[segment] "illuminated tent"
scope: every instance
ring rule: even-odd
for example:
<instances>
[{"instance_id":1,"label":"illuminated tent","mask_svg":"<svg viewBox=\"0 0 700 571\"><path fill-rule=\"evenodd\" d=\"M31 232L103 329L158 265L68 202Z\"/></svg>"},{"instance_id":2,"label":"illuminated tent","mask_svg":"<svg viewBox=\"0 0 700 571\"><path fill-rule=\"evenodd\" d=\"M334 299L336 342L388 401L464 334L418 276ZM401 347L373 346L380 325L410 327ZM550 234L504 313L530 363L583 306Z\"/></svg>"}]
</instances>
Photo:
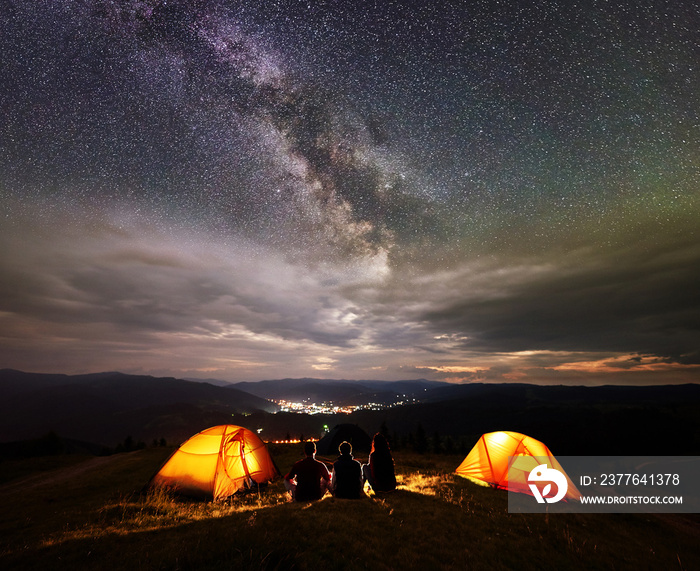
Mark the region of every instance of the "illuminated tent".
<instances>
[{"instance_id":1,"label":"illuminated tent","mask_svg":"<svg viewBox=\"0 0 700 571\"><path fill-rule=\"evenodd\" d=\"M501 431L484 434L455 471L459 475L480 484L502 489L533 495L527 479L530 471L539 465L546 464L548 468L559 470L566 478L568 487L564 500L579 500L581 496L573 483L546 445L539 441L526 435L514 432Z\"/></svg>"},{"instance_id":2,"label":"illuminated tent","mask_svg":"<svg viewBox=\"0 0 700 571\"><path fill-rule=\"evenodd\" d=\"M225 498L241 490L269 482L279 476L279 472L272 459L265 445L257 435L248 429L233 425L220 425L205 430L195 435L182 444L165 463L150 482L151 486L167 488L186 495L217 500Z\"/></svg>"}]
</instances>

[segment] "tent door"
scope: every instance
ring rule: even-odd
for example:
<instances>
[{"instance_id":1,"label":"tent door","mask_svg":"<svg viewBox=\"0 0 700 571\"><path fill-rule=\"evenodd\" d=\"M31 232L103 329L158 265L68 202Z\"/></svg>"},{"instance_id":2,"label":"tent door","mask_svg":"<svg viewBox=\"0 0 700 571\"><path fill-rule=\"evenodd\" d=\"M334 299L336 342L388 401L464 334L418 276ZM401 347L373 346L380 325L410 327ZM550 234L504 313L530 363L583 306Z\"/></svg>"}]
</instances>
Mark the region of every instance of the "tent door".
<instances>
[{"instance_id":1,"label":"tent door","mask_svg":"<svg viewBox=\"0 0 700 571\"><path fill-rule=\"evenodd\" d=\"M230 435L227 435L221 449L221 462L228 477L233 480L240 478L240 474L230 473L229 469L240 466L243 470L245 474L245 483L246 487L251 488L254 482L249 472L246 460L246 455L244 439L242 431L238 431Z\"/></svg>"}]
</instances>

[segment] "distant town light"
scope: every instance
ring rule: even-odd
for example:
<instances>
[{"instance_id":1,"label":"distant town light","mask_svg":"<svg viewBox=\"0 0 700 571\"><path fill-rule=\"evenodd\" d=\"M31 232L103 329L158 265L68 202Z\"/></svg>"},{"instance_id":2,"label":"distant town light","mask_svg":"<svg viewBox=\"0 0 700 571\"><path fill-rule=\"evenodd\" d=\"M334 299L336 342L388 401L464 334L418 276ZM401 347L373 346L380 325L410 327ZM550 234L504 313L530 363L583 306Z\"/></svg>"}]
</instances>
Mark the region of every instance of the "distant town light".
<instances>
[{"instance_id":1,"label":"distant town light","mask_svg":"<svg viewBox=\"0 0 700 571\"><path fill-rule=\"evenodd\" d=\"M276 444L296 444L301 443L301 440L297 439L286 439L282 440L276 440L266 441L269 445L269 443ZM319 440L315 438L309 438L304 441L312 441L316 442Z\"/></svg>"},{"instance_id":2,"label":"distant town light","mask_svg":"<svg viewBox=\"0 0 700 571\"><path fill-rule=\"evenodd\" d=\"M359 410L381 410L418 402L420 401L415 398L411 398L406 395L396 394L394 402L379 403L371 402L359 405L337 405L330 401L324 401L319 404L312 402L310 398L306 398L301 401L289 401L282 399L268 399L273 403L277 404L279 408L278 412L290 412L313 415L316 414L349 414ZM328 425L322 426L327 433L329 430Z\"/></svg>"}]
</instances>

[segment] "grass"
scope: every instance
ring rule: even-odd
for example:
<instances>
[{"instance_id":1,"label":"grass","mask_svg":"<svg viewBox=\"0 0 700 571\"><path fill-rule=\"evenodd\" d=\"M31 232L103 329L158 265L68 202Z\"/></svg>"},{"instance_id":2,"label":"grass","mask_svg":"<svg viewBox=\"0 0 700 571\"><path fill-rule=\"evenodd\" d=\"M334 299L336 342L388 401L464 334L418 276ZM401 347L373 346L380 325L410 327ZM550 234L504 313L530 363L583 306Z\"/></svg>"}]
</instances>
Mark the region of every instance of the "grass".
<instances>
[{"instance_id":1,"label":"grass","mask_svg":"<svg viewBox=\"0 0 700 571\"><path fill-rule=\"evenodd\" d=\"M10 481L26 477L39 475L44 472L81 463L91 457L77 454L71 454L69 455L41 456L32 458L3 460L0 464L0 485Z\"/></svg>"},{"instance_id":2,"label":"grass","mask_svg":"<svg viewBox=\"0 0 700 571\"><path fill-rule=\"evenodd\" d=\"M250 494L218 503L181 500L162 492L140 493L142 487L171 451L157 448L103 458L88 459L47 470L45 464L31 475L31 465L15 466L17 478L6 472L0 491L0 569L301 569L626 569L697 569L700 565L700 519L696 516L636 516L620 514L507 514L507 494L478 486L451 474L462 457L396 453L399 490L354 501L331 498L308 504L288 503L280 480L260 494ZM272 446L273 457L284 473L300 455L298 446Z\"/></svg>"}]
</instances>

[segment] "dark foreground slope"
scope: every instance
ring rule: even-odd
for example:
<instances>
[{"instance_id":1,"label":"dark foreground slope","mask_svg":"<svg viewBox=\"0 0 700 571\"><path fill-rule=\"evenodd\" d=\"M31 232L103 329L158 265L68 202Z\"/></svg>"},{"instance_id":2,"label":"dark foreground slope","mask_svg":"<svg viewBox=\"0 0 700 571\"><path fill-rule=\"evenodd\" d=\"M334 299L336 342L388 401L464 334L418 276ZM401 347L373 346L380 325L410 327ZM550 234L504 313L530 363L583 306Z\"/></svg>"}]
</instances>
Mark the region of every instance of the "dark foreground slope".
<instances>
[{"instance_id":1,"label":"dark foreground slope","mask_svg":"<svg viewBox=\"0 0 700 571\"><path fill-rule=\"evenodd\" d=\"M558 569L697 569L700 565L700 523L696 516L537 514L508 515L506 493L477 486L450 473L460 458L396 454L400 487L396 493L353 501L328 498L314 504L286 504L282 484L278 480L259 496L252 495L219 504L178 501L163 495L140 496L138 492L168 453L158 448L127 454L92 459L53 470L44 470L22 480L13 479L0 486L0 568L9 570L82 569L149 570L154 569L275 569L279 570L394 569ZM298 447L277 447L270 449L283 472L299 455ZM3 470L19 469L19 465L1 466Z\"/></svg>"}]
</instances>

